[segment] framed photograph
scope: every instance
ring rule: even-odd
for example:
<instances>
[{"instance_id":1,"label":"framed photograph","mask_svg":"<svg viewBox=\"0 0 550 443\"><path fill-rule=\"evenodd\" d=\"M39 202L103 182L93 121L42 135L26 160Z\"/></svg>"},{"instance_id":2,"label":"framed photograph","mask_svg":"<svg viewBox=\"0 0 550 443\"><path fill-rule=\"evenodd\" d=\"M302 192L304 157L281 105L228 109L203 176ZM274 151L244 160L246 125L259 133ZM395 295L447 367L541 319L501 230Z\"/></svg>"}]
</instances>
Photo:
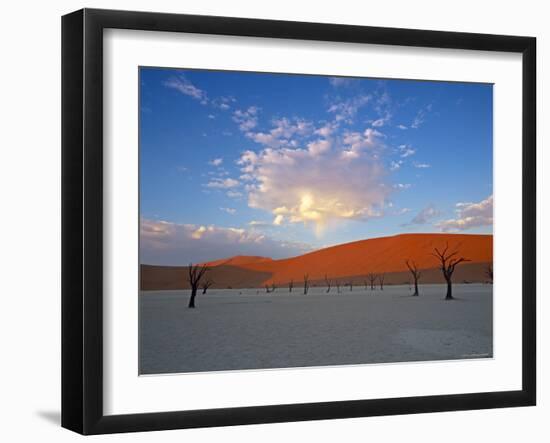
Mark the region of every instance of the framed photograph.
<instances>
[{"instance_id":1,"label":"framed photograph","mask_svg":"<svg viewBox=\"0 0 550 443\"><path fill-rule=\"evenodd\" d=\"M535 38L233 18L84 9L62 17L63 292L62 297L62 426L83 434L93 434L536 405L536 277Z\"/></svg>"}]
</instances>

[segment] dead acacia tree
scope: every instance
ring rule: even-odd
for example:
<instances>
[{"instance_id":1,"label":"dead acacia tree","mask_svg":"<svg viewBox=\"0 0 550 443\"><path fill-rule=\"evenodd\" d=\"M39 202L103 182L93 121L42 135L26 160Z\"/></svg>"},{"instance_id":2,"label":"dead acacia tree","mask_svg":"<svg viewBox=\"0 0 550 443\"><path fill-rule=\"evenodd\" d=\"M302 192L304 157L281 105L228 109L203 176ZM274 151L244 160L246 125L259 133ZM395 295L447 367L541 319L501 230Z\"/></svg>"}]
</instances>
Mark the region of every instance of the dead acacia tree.
<instances>
[{"instance_id":1,"label":"dead acacia tree","mask_svg":"<svg viewBox=\"0 0 550 443\"><path fill-rule=\"evenodd\" d=\"M491 284L493 284L493 266L491 265L487 265L485 272L485 275L488 277L490 285Z\"/></svg>"},{"instance_id":2,"label":"dead acacia tree","mask_svg":"<svg viewBox=\"0 0 550 443\"><path fill-rule=\"evenodd\" d=\"M293 288L293 280L291 279L288 286L289 286L289 293L291 293Z\"/></svg>"},{"instance_id":3,"label":"dead acacia tree","mask_svg":"<svg viewBox=\"0 0 550 443\"><path fill-rule=\"evenodd\" d=\"M452 276L455 270L456 266L460 263L470 261L469 259L462 257L457 258L458 253L459 253L458 249L452 252L448 252L449 248L448 241L445 247L441 252L438 248L434 248L434 252L431 254L439 260L441 264L440 268L447 283L447 292L445 300L453 300L452 291Z\"/></svg>"},{"instance_id":4,"label":"dead acacia tree","mask_svg":"<svg viewBox=\"0 0 550 443\"><path fill-rule=\"evenodd\" d=\"M304 274L304 295L307 295L309 288L309 276L308 274Z\"/></svg>"},{"instance_id":5,"label":"dead acacia tree","mask_svg":"<svg viewBox=\"0 0 550 443\"><path fill-rule=\"evenodd\" d=\"M385 273L379 274L379 279L380 289L383 290L384 288Z\"/></svg>"},{"instance_id":6,"label":"dead acacia tree","mask_svg":"<svg viewBox=\"0 0 550 443\"><path fill-rule=\"evenodd\" d=\"M418 282L421 276L421 272L419 271L415 262L409 263L409 260L406 260L406 264L413 277L414 281L414 291L413 296L419 296ZM410 283L409 285L409 291L410 289Z\"/></svg>"},{"instance_id":7,"label":"dead acacia tree","mask_svg":"<svg viewBox=\"0 0 550 443\"><path fill-rule=\"evenodd\" d=\"M327 287L327 288L326 292L329 293L331 288L331 282L328 278L327 274L325 274L325 280Z\"/></svg>"},{"instance_id":8,"label":"dead acacia tree","mask_svg":"<svg viewBox=\"0 0 550 443\"><path fill-rule=\"evenodd\" d=\"M369 273L367 276L367 277L370 282L370 286L371 290L375 290L375 282L377 278L377 275L372 273Z\"/></svg>"},{"instance_id":9,"label":"dead acacia tree","mask_svg":"<svg viewBox=\"0 0 550 443\"><path fill-rule=\"evenodd\" d=\"M191 262L188 268L188 281L191 288L191 294L188 306L188 308L195 308L195 299L201 280L205 273L210 269L205 265L193 265Z\"/></svg>"},{"instance_id":10,"label":"dead acacia tree","mask_svg":"<svg viewBox=\"0 0 550 443\"><path fill-rule=\"evenodd\" d=\"M202 290L203 288L202 294L206 294L207 291L209 287L211 287L213 283L214 282L210 280L206 280L202 285Z\"/></svg>"}]
</instances>

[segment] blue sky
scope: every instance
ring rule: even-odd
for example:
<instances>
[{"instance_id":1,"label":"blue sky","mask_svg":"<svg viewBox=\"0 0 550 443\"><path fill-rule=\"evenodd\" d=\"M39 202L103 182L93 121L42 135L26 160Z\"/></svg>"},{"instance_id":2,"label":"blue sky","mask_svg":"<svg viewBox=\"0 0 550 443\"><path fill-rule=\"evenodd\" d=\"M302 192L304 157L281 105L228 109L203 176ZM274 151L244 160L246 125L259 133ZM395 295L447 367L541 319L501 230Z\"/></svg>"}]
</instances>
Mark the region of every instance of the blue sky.
<instances>
[{"instance_id":1,"label":"blue sky","mask_svg":"<svg viewBox=\"0 0 550 443\"><path fill-rule=\"evenodd\" d=\"M140 172L141 262L174 265L240 255L263 255L279 258L296 255L313 249L362 239L411 232L492 233L493 202L492 137L492 85L404 80L360 79L317 76L150 68L140 68Z\"/></svg>"}]
</instances>

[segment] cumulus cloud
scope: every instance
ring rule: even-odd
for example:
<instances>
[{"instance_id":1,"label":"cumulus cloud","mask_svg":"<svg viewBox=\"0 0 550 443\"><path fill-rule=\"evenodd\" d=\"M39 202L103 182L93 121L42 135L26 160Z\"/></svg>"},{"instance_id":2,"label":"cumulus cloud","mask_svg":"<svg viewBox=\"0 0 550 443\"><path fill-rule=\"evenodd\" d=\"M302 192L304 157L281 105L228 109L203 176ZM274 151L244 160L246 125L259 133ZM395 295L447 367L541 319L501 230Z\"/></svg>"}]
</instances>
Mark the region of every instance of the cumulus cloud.
<instances>
[{"instance_id":1,"label":"cumulus cloud","mask_svg":"<svg viewBox=\"0 0 550 443\"><path fill-rule=\"evenodd\" d=\"M232 215L236 214L237 210L235 208L221 207L220 206L220 210L229 214Z\"/></svg>"},{"instance_id":2,"label":"cumulus cloud","mask_svg":"<svg viewBox=\"0 0 550 443\"><path fill-rule=\"evenodd\" d=\"M457 215L455 219L444 220L436 225L444 232L451 231L461 231L476 227L489 226L493 225L493 195L490 195L488 198L477 203L456 203L456 211Z\"/></svg>"},{"instance_id":3,"label":"cumulus cloud","mask_svg":"<svg viewBox=\"0 0 550 443\"><path fill-rule=\"evenodd\" d=\"M211 101L212 106L218 109L222 110L226 110L230 109L232 104L236 102L236 99L232 96L221 96L216 98Z\"/></svg>"},{"instance_id":4,"label":"cumulus cloud","mask_svg":"<svg viewBox=\"0 0 550 443\"><path fill-rule=\"evenodd\" d=\"M400 124L397 127L399 128L397 129L406 130L409 128L406 125Z\"/></svg>"},{"instance_id":5,"label":"cumulus cloud","mask_svg":"<svg viewBox=\"0 0 550 443\"><path fill-rule=\"evenodd\" d=\"M335 122L329 122L327 123L326 123L322 126L316 129L315 128L314 134L323 137L330 137L338 128L338 124Z\"/></svg>"},{"instance_id":6,"label":"cumulus cloud","mask_svg":"<svg viewBox=\"0 0 550 443\"><path fill-rule=\"evenodd\" d=\"M245 110L240 110L238 109L233 112L233 120L239 125L239 129L244 132L247 132L251 130L256 127L258 120L258 116L259 108L254 106L250 106Z\"/></svg>"},{"instance_id":7,"label":"cumulus cloud","mask_svg":"<svg viewBox=\"0 0 550 443\"><path fill-rule=\"evenodd\" d=\"M223 163L223 159L221 158L216 158L210 161L209 160L209 164L213 166L219 166Z\"/></svg>"},{"instance_id":8,"label":"cumulus cloud","mask_svg":"<svg viewBox=\"0 0 550 443\"><path fill-rule=\"evenodd\" d=\"M192 97L194 99L199 101L203 104L207 104L208 100L206 92L197 87L193 84L182 74L176 77L172 77L163 83L166 87L174 89L185 95Z\"/></svg>"},{"instance_id":9,"label":"cumulus cloud","mask_svg":"<svg viewBox=\"0 0 550 443\"><path fill-rule=\"evenodd\" d=\"M314 130L312 123L302 119L295 119L281 118L273 120L272 125L272 129L267 132L254 132L250 131L246 132L246 136L256 142L267 147L276 148L283 146L297 146L297 141L293 137L304 137L310 135Z\"/></svg>"},{"instance_id":10,"label":"cumulus cloud","mask_svg":"<svg viewBox=\"0 0 550 443\"><path fill-rule=\"evenodd\" d=\"M249 207L270 211L275 218L273 224L294 223L312 224L319 235L328 223L349 219L363 220L380 215L386 198L391 191L391 186L387 186L384 181L386 172L378 154L381 134L370 128L362 132L349 132L340 140L332 140L322 139L309 143L306 148L266 148L258 153L251 151L244 152L238 162L242 172L253 178L247 186Z\"/></svg>"},{"instance_id":11,"label":"cumulus cloud","mask_svg":"<svg viewBox=\"0 0 550 443\"><path fill-rule=\"evenodd\" d=\"M358 158L365 150L377 147L381 145L380 139L384 135L380 132L371 128L367 128L363 133L357 132L347 132L343 138L344 150L341 155L346 158Z\"/></svg>"},{"instance_id":12,"label":"cumulus cloud","mask_svg":"<svg viewBox=\"0 0 550 443\"><path fill-rule=\"evenodd\" d=\"M255 255L282 258L302 254L311 250L309 245L299 243L278 241L252 229L248 230L237 228L174 223L166 221L159 221L142 219L140 225L140 262L146 264L169 265L184 265L218 259L235 255Z\"/></svg>"},{"instance_id":13,"label":"cumulus cloud","mask_svg":"<svg viewBox=\"0 0 550 443\"><path fill-rule=\"evenodd\" d=\"M436 209L433 205L429 205L421 210L416 215L407 225L417 225L426 224L441 214L439 210Z\"/></svg>"}]
</instances>

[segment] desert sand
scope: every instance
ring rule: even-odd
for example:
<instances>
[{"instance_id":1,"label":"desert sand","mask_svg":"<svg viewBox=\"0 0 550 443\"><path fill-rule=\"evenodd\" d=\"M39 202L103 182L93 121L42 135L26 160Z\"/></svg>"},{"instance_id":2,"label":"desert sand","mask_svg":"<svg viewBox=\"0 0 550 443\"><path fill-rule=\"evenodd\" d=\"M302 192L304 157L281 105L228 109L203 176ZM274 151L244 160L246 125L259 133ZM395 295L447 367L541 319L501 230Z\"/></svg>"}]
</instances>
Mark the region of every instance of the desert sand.
<instances>
[{"instance_id":1,"label":"desert sand","mask_svg":"<svg viewBox=\"0 0 550 443\"><path fill-rule=\"evenodd\" d=\"M307 273L312 285L325 285L324 279L326 274L333 283L337 280L342 284L362 285L369 273L385 273L385 284L402 284L410 282L411 276L404 261L412 259L423 272L422 283L444 283L443 277L438 269L439 264L436 258L431 255L435 247L442 248L448 243L450 250L458 249L461 255L471 261L458 265L453 278L455 282L485 282L487 266L492 263L493 251L493 235L435 234L404 234L394 236L364 240L326 248L296 257L279 260L273 260L267 257L248 256L236 256L205 263L210 269L206 278L213 281L213 288L222 289L260 287L273 284L282 287L293 281L297 285ZM188 289L187 268L183 266L157 266L141 264L141 290L165 290Z\"/></svg>"},{"instance_id":2,"label":"desert sand","mask_svg":"<svg viewBox=\"0 0 550 443\"><path fill-rule=\"evenodd\" d=\"M444 301L445 289L444 285L422 285L420 297L412 297L409 286L387 286L384 291L355 287L351 292L348 287L338 295L334 287L328 294L325 287L312 287L307 295L303 295L298 284L292 293L280 288L269 294L257 289L240 290L214 289L197 297L197 309L187 309L189 291L142 291L140 295L140 374L147 374L338 365L483 358L492 358L492 284L454 284L455 301Z\"/></svg>"}]
</instances>

